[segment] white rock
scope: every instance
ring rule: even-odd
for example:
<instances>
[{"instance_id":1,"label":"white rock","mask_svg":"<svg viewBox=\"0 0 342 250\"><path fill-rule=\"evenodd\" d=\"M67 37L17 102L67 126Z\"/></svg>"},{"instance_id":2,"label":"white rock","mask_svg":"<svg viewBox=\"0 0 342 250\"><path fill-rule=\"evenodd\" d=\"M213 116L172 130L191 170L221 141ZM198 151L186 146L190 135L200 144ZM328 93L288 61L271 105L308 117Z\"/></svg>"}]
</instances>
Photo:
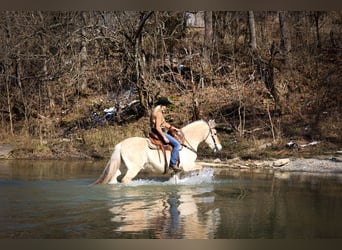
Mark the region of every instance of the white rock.
<instances>
[{"instance_id":1,"label":"white rock","mask_svg":"<svg viewBox=\"0 0 342 250\"><path fill-rule=\"evenodd\" d=\"M289 163L290 161L290 159L286 158L284 159L280 159L273 162L273 167L280 167L285 165Z\"/></svg>"},{"instance_id":2,"label":"white rock","mask_svg":"<svg viewBox=\"0 0 342 250\"><path fill-rule=\"evenodd\" d=\"M218 163L222 161L218 158L217 157L214 161L214 163Z\"/></svg>"}]
</instances>

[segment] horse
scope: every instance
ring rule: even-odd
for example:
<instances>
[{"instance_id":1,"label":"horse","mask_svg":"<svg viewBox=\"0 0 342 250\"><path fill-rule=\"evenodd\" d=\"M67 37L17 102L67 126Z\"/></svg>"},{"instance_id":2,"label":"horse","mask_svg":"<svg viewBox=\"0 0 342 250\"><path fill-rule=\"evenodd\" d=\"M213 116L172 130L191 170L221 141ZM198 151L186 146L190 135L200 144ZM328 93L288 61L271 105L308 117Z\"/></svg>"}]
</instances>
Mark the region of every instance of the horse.
<instances>
[{"instance_id":1,"label":"horse","mask_svg":"<svg viewBox=\"0 0 342 250\"><path fill-rule=\"evenodd\" d=\"M118 181L124 184L128 184L142 169L145 172L160 173L164 173L164 158L160 156L160 152L151 146L150 138L136 137L130 137L120 142L116 145L112 154L106 166L101 175L93 184L116 184ZM215 128L216 124L214 120L207 122L203 120L198 120L187 125L180 129L180 133L184 135L184 143L179 153L180 162L179 167L185 172L199 170L203 167L196 165L195 161L197 158L197 149L200 143L204 141L212 150L217 151L221 150L222 146L219 139ZM167 151L167 158L170 159L170 151Z\"/></svg>"}]
</instances>

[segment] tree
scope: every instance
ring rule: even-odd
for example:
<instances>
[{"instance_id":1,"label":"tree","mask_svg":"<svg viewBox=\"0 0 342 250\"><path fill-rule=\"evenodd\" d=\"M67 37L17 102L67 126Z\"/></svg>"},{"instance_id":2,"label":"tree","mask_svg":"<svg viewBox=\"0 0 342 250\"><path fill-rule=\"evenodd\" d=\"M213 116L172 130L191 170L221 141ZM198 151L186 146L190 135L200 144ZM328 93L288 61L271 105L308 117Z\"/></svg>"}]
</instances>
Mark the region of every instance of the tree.
<instances>
[{"instance_id":1,"label":"tree","mask_svg":"<svg viewBox=\"0 0 342 250\"><path fill-rule=\"evenodd\" d=\"M211 62L211 55L213 43L213 12L211 11L205 11L204 14L205 31L204 34L204 50L203 52L204 62L206 66L210 66Z\"/></svg>"},{"instance_id":2,"label":"tree","mask_svg":"<svg viewBox=\"0 0 342 250\"><path fill-rule=\"evenodd\" d=\"M83 21L83 25L80 30L80 38L81 44L80 57L80 77L79 79L82 92L83 91L87 88L87 83L86 74L88 57L87 46L88 46L87 35L87 25L89 24L88 17L88 13L84 11L81 12L81 17Z\"/></svg>"},{"instance_id":3,"label":"tree","mask_svg":"<svg viewBox=\"0 0 342 250\"><path fill-rule=\"evenodd\" d=\"M250 32L250 42L249 44L252 51L255 51L257 47L256 39L255 26L254 12L252 11L248 11L249 30Z\"/></svg>"},{"instance_id":4,"label":"tree","mask_svg":"<svg viewBox=\"0 0 342 250\"><path fill-rule=\"evenodd\" d=\"M287 16L285 11L279 11L278 15L279 15L280 35L280 52L282 59L283 63L283 67L286 69L291 67L291 60L290 56L291 44L290 34L287 25L286 16Z\"/></svg>"},{"instance_id":5,"label":"tree","mask_svg":"<svg viewBox=\"0 0 342 250\"><path fill-rule=\"evenodd\" d=\"M141 73L145 70L144 69L146 66L143 59L142 50L142 32L145 24L148 19L152 16L153 12L154 11L151 11L147 12L142 12L140 16L140 20L138 22L138 26L135 32L131 38L132 43L134 52L135 72L135 79L138 90L140 102L146 112L148 109L148 94L149 94L144 83L144 75Z\"/></svg>"},{"instance_id":6,"label":"tree","mask_svg":"<svg viewBox=\"0 0 342 250\"><path fill-rule=\"evenodd\" d=\"M322 46L320 31L320 20L323 16L322 12L318 11L314 11L312 14L312 15L314 22L315 27L316 41L316 46L319 50Z\"/></svg>"}]
</instances>

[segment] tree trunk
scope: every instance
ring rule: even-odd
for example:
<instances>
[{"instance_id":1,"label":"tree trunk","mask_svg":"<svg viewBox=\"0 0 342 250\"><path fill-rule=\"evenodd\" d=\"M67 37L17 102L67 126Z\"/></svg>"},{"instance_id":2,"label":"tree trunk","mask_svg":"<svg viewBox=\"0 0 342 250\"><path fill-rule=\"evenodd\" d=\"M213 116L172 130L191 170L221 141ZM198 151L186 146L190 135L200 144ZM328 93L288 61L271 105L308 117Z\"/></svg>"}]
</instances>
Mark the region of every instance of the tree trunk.
<instances>
[{"instance_id":1,"label":"tree trunk","mask_svg":"<svg viewBox=\"0 0 342 250\"><path fill-rule=\"evenodd\" d=\"M49 107L51 112L53 112L55 107L54 95L53 94L52 87L48 80L48 68L47 64L48 58L48 44L45 37L47 35L43 33L42 32L40 36L42 43L42 53L44 58L43 67L42 72L43 70L43 85L46 85L47 89L48 98L49 102ZM44 15L39 11L38 13L42 23L44 24Z\"/></svg>"},{"instance_id":2,"label":"tree trunk","mask_svg":"<svg viewBox=\"0 0 342 250\"><path fill-rule=\"evenodd\" d=\"M10 134L12 135L14 134L13 125L13 119L12 110L11 112L12 108L12 105L10 96L9 85L9 76L7 72L6 74L6 85L7 103L9 116L10 122Z\"/></svg>"},{"instance_id":3,"label":"tree trunk","mask_svg":"<svg viewBox=\"0 0 342 250\"><path fill-rule=\"evenodd\" d=\"M81 29L80 40L81 38L81 42L80 61L80 79L81 90L84 91L87 87L87 79L86 75L87 65L87 59L88 55L87 50L87 39L86 41L87 35L86 27L88 24L88 20L86 12L82 12L81 14L83 21L84 25Z\"/></svg>"},{"instance_id":4,"label":"tree trunk","mask_svg":"<svg viewBox=\"0 0 342 250\"><path fill-rule=\"evenodd\" d=\"M7 107L9 115L10 125L10 135L14 135L13 123L12 104L10 92L10 64L8 56L8 54L10 51L10 47L11 29L10 25L9 14L7 10L5 13L5 30L6 32L4 33L5 41L4 65L5 71L6 92L7 100Z\"/></svg>"},{"instance_id":5,"label":"tree trunk","mask_svg":"<svg viewBox=\"0 0 342 250\"><path fill-rule=\"evenodd\" d=\"M286 12L284 11L279 11L278 15L279 17L280 32L281 36L280 43L280 52L282 59L283 63L283 67L286 69L291 68L291 59L290 57L291 43L289 31L287 26L286 17Z\"/></svg>"},{"instance_id":6,"label":"tree trunk","mask_svg":"<svg viewBox=\"0 0 342 250\"><path fill-rule=\"evenodd\" d=\"M207 54L209 60L207 61L210 61L210 53L212 48L213 38L213 20L212 15L213 15L212 11L206 11L204 12L205 30L205 34L204 41L205 49L206 49L208 53Z\"/></svg>"},{"instance_id":7,"label":"tree trunk","mask_svg":"<svg viewBox=\"0 0 342 250\"><path fill-rule=\"evenodd\" d=\"M16 80L19 87L21 101L24 108L25 127L25 129L29 130L28 129L28 115L27 102L25 98L26 97L27 97L25 93L24 95L24 91L22 81L22 65L20 57L20 50L17 51L16 68Z\"/></svg>"},{"instance_id":8,"label":"tree trunk","mask_svg":"<svg viewBox=\"0 0 342 250\"><path fill-rule=\"evenodd\" d=\"M142 15L138 28L136 31L132 40L134 43L134 55L135 67L136 81L136 85L138 89L139 99L140 103L144 109L145 112L149 111L148 110L148 103L149 97L147 89L144 82L144 77L141 73L142 69L142 61L141 50L142 31L144 26L146 22L151 16L153 13L153 11L151 11L147 13Z\"/></svg>"},{"instance_id":9,"label":"tree trunk","mask_svg":"<svg viewBox=\"0 0 342 250\"><path fill-rule=\"evenodd\" d=\"M316 36L316 40L317 48L320 49L322 47L321 42L320 32L319 27L319 20L321 15L319 11L315 11L317 12L314 12L314 20L315 24Z\"/></svg>"},{"instance_id":10,"label":"tree trunk","mask_svg":"<svg viewBox=\"0 0 342 250\"><path fill-rule=\"evenodd\" d=\"M205 11L204 13L205 31L204 38L204 42L203 59L204 57L203 63L204 61L203 66L205 73L211 72L211 56L213 40L213 22L212 15L213 15L212 11Z\"/></svg>"},{"instance_id":11,"label":"tree trunk","mask_svg":"<svg viewBox=\"0 0 342 250\"><path fill-rule=\"evenodd\" d=\"M255 26L254 12L252 11L248 11L249 28L250 34L250 44L249 44L252 51L255 51L257 47L256 39Z\"/></svg>"}]
</instances>

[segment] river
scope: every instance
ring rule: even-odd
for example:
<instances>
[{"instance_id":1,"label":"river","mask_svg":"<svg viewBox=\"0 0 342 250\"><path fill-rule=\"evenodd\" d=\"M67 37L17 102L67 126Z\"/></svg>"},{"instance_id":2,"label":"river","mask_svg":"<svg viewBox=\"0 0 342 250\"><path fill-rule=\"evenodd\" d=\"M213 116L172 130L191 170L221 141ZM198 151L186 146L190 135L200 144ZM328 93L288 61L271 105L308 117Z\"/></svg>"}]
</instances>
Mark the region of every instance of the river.
<instances>
[{"instance_id":1,"label":"river","mask_svg":"<svg viewBox=\"0 0 342 250\"><path fill-rule=\"evenodd\" d=\"M207 167L200 173L185 176L177 180L173 178L147 178L141 175L129 185L89 185L101 174L106 162L77 161L4 161L0 162L0 239L70 239L152 239L156 238L169 239L289 239L342 238L342 178L340 174L330 175L326 174L278 173L269 170L247 171L236 170L226 171L226 175L216 175L212 168Z\"/></svg>"}]
</instances>

